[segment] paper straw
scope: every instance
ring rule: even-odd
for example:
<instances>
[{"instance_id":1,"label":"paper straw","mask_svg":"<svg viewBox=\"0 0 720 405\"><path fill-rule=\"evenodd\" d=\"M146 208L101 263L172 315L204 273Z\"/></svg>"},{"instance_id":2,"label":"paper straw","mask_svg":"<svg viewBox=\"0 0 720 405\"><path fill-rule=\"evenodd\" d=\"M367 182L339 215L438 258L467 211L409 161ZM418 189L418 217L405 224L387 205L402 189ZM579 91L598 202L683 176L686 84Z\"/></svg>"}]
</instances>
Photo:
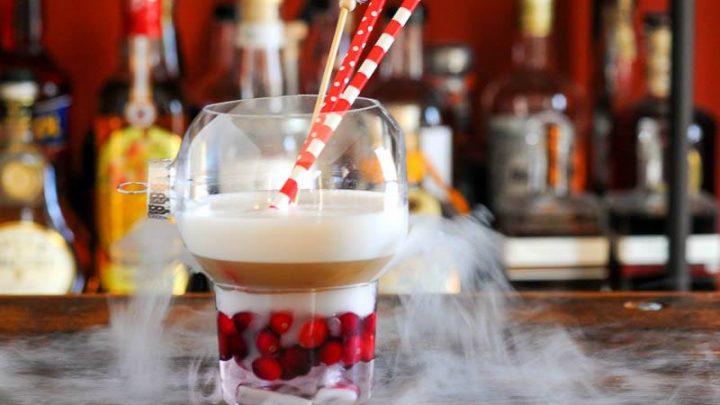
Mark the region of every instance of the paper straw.
<instances>
[{"instance_id":1,"label":"paper straw","mask_svg":"<svg viewBox=\"0 0 720 405\"><path fill-rule=\"evenodd\" d=\"M322 112L330 112L349 82L354 72L361 55L366 47L370 34L371 34L384 7L386 0L372 0L368 5L364 15L354 35L349 48L335 77L333 83L340 83L340 86L331 86L329 90L323 106Z\"/></svg>"},{"instance_id":2,"label":"paper straw","mask_svg":"<svg viewBox=\"0 0 720 405\"><path fill-rule=\"evenodd\" d=\"M297 197L299 180L308 173L309 169L315 162L333 133L338 127L342 120L344 114L349 110L392 45L395 39L412 15L420 0L404 0L388 25L373 47L353 78L343 92L333 107L331 111L318 118L312 124L309 137L300 153L290 176L277 195L271 207L282 209L287 208ZM335 81L332 86L339 87L341 82Z\"/></svg>"}]
</instances>

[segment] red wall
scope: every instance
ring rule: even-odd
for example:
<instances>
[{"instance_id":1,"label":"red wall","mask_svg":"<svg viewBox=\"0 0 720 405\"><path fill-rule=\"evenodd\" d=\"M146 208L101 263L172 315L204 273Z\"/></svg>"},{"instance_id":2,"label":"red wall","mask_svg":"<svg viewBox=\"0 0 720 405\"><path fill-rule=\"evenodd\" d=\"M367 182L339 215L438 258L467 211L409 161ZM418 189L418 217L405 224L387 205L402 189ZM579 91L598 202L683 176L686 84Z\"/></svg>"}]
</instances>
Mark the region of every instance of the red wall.
<instances>
[{"instance_id":1,"label":"red wall","mask_svg":"<svg viewBox=\"0 0 720 405\"><path fill-rule=\"evenodd\" d=\"M73 134L72 144L77 147L82 136L88 128L96 105L95 96L98 88L115 67L117 48L121 33L121 0L46 0L46 41L49 51L71 77L74 87ZM430 12L426 31L428 42L459 41L471 42L477 53L476 71L480 88L508 67L515 23L515 2L510 0L424 0ZM582 87L589 86L592 73L591 58L593 50L590 38L592 0L557 0L557 48L560 68L571 75ZM720 116L720 32L720 0L697 0L697 23L696 74L695 85L697 102L711 110L716 116ZM209 22L214 0L178 0L177 18L184 60L185 74L188 87L202 74L207 62L207 49ZM640 10L661 9L666 5L666 0L639 0ZM286 15L293 15L299 7L300 0L286 0Z\"/></svg>"}]
</instances>

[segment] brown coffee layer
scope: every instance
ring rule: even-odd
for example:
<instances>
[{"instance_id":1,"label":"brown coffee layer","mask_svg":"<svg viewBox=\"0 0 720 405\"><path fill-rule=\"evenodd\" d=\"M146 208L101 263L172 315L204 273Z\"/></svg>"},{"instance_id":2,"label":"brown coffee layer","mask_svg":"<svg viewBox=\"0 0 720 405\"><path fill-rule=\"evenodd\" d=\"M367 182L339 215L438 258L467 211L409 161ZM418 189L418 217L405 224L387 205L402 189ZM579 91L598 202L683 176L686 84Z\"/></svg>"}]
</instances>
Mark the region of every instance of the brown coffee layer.
<instances>
[{"instance_id":1,"label":"brown coffee layer","mask_svg":"<svg viewBox=\"0 0 720 405\"><path fill-rule=\"evenodd\" d=\"M255 263L224 261L196 256L205 271L213 280L217 284L263 289L306 289L338 287L364 283L374 280L383 268L390 261L390 256L369 260L334 262L308 263Z\"/></svg>"}]
</instances>

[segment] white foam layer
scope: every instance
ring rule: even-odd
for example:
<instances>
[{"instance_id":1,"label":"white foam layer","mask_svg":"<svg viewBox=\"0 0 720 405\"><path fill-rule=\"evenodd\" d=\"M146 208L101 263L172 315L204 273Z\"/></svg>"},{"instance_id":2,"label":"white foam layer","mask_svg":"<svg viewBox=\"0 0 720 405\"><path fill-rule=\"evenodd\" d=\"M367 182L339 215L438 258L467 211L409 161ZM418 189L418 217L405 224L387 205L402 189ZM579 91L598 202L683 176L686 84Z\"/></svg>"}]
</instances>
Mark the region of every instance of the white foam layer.
<instances>
[{"instance_id":1,"label":"white foam layer","mask_svg":"<svg viewBox=\"0 0 720 405\"><path fill-rule=\"evenodd\" d=\"M299 315L315 314L322 317L330 317L347 312L351 312L363 317L370 315L375 310L376 292L376 284L372 283L361 286L315 292L268 294L248 293L237 290L226 290L216 287L215 292L217 309L230 317L239 312L250 311L266 317L270 312L288 310Z\"/></svg>"},{"instance_id":2,"label":"white foam layer","mask_svg":"<svg viewBox=\"0 0 720 405\"><path fill-rule=\"evenodd\" d=\"M192 253L206 258L229 261L260 263L313 263L367 260L393 255L398 245L405 235L407 228L407 207L401 207L396 198L388 197L384 193L350 190L324 190L312 192L302 191L298 206L291 207L289 212L267 209L272 193L234 193L209 196L198 202L191 202L177 218L183 238Z\"/></svg>"}]
</instances>

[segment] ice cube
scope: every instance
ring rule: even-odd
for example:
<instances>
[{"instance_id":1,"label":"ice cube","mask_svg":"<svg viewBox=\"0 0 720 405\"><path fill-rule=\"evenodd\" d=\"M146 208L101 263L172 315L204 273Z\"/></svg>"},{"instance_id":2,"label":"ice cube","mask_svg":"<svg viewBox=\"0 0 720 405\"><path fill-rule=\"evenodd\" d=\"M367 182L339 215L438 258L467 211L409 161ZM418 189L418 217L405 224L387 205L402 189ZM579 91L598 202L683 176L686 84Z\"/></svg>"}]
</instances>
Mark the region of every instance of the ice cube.
<instances>
[{"instance_id":1,"label":"ice cube","mask_svg":"<svg viewBox=\"0 0 720 405\"><path fill-rule=\"evenodd\" d=\"M241 404L246 405L310 405L314 404L310 400L290 395L281 394L276 392L242 386L239 386L236 392L236 401Z\"/></svg>"}]
</instances>

